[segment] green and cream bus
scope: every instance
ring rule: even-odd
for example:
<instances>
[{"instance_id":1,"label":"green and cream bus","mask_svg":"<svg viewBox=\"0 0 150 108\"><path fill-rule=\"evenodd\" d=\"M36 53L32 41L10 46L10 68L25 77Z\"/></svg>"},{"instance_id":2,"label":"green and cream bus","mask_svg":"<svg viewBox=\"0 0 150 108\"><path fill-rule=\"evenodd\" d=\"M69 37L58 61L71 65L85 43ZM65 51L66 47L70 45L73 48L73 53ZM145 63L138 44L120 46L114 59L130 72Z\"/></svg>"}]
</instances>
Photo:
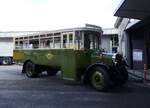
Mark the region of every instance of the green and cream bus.
<instances>
[{"instance_id":1,"label":"green and cream bus","mask_svg":"<svg viewBox=\"0 0 150 108\"><path fill-rule=\"evenodd\" d=\"M101 91L106 90L115 85L123 85L127 81L128 77L128 73L125 67L125 64L121 55L116 53L116 55L104 53L101 50L101 37L103 32L101 27L90 25L88 24L84 27L67 29L52 31L48 31L37 33L31 35L25 36L19 36L14 39L15 43L15 47L14 51L13 56L14 61L18 62L22 62L23 64L22 72L24 73L29 77L39 77L37 76L45 70L49 76L55 75L60 69L61 73L61 78L65 80L76 82L82 82L86 84L90 84L94 88Z\"/></svg>"}]
</instances>

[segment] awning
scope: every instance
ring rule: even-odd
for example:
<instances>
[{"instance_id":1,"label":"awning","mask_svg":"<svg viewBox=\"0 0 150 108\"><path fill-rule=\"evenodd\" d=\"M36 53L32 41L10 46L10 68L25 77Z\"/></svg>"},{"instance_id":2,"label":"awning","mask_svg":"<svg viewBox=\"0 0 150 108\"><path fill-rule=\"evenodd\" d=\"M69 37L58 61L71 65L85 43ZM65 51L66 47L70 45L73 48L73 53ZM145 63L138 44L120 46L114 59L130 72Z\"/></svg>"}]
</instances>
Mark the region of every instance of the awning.
<instances>
[{"instance_id":1,"label":"awning","mask_svg":"<svg viewBox=\"0 0 150 108\"><path fill-rule=\"evenodd\" d=\"M150 16L150 0L122 0L121 3L116 10L114 14L114 16L116 16L126 18L140 19L141 20L146 18Z\"/></svg>"}]
</instances>

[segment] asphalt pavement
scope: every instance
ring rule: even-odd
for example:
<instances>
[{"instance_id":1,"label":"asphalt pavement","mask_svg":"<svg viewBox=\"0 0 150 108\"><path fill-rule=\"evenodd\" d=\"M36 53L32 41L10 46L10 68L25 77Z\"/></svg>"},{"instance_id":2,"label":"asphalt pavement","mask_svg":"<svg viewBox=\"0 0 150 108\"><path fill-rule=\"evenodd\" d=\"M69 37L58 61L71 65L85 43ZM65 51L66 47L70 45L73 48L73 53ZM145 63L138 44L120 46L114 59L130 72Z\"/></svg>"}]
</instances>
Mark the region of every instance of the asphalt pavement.
<instances>
[{"instance_id":1,"label":"asphalt pavement","mask_svg":"<svg viewBox=\"0 0 150 108\"><path fill-rule=\"evenodd\" d=\"M96 91L92 88L91 87L80 84L74 84L61 80L61 76L59 75L51 77L49 77L45 75L43 75L38 78L28 78L23 74L21 72L22 66L16 65L12 65L10 66L0 66L0 108L85 108L138 108L150 108L150 86L146 85L142 83L137 83L129 81L128 82L125 86L113 89L112 91L106 92L98 92Z\"/></svg>"}]
</instances>

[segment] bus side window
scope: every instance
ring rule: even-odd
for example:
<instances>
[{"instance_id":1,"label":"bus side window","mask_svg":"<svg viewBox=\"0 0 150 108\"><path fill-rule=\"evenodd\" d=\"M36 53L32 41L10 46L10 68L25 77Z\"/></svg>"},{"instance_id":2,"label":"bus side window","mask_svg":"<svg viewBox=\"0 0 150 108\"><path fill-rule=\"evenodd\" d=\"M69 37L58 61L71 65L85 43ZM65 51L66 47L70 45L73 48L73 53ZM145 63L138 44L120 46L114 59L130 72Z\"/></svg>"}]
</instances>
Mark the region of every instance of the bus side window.
<instances>
[{"instance_id":1,"label":"bus side window","mask_svg":"<svg viewBox=\"0 0 150 108\"><path fill-rule=\"evenodd\" d=\"M61 48L61 37L54 37L54 48Z\"/></svg>"},{"instance_id":2,"label":"bus side window","mask_svg":"<svg viewBox=\"0 0 150 108\"><path fill-rule=\"evenodd\" d=\"M39 48L39 41L37 40L30 40L29 42L30 46L28 47L33 47L31 48L35 49Z\"/></svg>"},{"instance_id":3,"label":"bus side window","mask_svg":"<svg viewBox=\"0 0 150 108\"><path fill-rule=\"evenodd\" d=\"M85 38L84 43L84 48L86 49L90 49L90 47L91 43L90 45L91 42L88 34L85 34L85 36L84 40Z\"/></svg>"},{"instance_id":4,"label":"bus side window","mask_svg":"<svg viewBox=\"0 0 150 108\"><path fill-rule=\"evenodd\" d=\"M50 47L50 40L47 40L46 43L46 47Z\"/></svg>"},{"instance_id":5,"label":"bus side window","mask_svg":"<svg viewBox=\"0 0 150 108\"><path fill-rule=\"evenodd\" d=\"M69 41L68 45L69 43L69 48L72 48L73 46L73 34L71 32L69 35Z\"/></svg>"},{"instance_id":6,"label":"bus side window","mask_svg":"<svg viewBox=\"0 0 150 108\"><path fill-rule=\"evenodd\" d=\"M63 35L63 48L66 48L67 42L67 34Z\"/></svg>"}]
</instances>

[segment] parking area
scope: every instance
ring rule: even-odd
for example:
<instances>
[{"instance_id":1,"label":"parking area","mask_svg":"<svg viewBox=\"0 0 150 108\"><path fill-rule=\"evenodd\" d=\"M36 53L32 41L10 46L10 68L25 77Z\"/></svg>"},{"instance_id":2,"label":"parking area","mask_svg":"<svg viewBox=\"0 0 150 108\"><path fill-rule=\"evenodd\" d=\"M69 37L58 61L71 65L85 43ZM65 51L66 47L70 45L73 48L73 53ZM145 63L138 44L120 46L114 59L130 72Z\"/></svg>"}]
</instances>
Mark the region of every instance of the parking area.
<instances>
[{"instance_id":1,"label":"parking area","mask_svg":"<svg viewBox=\"0 0 150 108\"><path fill-rule=\"evenodd\" d=\"M45 75L41 76L38 78L28 78L23 74L21 72L22 66L16 65L12 65L10 66L0 66L0 108L84 108L82 107L91 108L143 108L141 107L146 108L150 105L149 99L150 101L150 87L143 84L139 83L128 82L125 86L120 88L116 88L109 92L98 92L88 86L85 86L81 84L72 84L68 83L65 81L61 80L60 75L55 76L53 77L49 77Z\"/></svg>"}]
</instances>

